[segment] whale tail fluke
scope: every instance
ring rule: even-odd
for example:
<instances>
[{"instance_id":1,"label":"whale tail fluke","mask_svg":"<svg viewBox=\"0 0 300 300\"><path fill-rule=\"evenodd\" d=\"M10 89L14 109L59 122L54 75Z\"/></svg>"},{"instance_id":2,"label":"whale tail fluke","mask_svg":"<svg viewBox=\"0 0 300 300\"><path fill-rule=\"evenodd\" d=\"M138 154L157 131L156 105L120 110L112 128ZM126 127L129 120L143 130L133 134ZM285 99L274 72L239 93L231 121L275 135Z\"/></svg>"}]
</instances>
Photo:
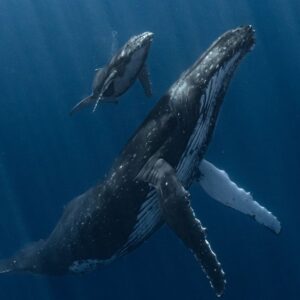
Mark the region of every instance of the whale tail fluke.
<instances>
[{"instance_id":1,"label":"whale tail fluke","mask_svg":"<svg viewBox=\"0 0 300 300\"><path fill-rule=\"evenodd\" d=\"M11 259L3 259L1 260L0 261L0 274L7 273L9 273L15 271L14 266L13 260Z\"/></svg>"},{"instance_id":2,"label":"whale tail fluke","mask_svg":"<svg viewBox=\"0 0 300 300\"><path fill-rule=\"evenodd\" d=\"M94 95L91 95L87 97L82 100L74 106L71 110L69 114L70 114L71 117L74 113L75 113L81 110L87 106L91 105L96 99L92 96Z\"/></svg>"}]
</instances>

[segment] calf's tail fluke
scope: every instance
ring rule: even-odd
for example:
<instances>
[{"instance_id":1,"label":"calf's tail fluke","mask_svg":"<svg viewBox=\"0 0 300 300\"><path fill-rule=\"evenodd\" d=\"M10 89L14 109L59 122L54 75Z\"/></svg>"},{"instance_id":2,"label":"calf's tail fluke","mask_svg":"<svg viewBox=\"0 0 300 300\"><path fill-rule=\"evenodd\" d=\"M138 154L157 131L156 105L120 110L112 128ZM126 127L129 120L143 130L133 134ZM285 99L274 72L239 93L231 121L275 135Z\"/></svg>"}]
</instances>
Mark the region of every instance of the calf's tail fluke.
<instances>
[{"instance_id":1,"label":"calf's tail fluke","mask_svg":"<svg viewBox=\"0 0 300 300\"><path fill-rule=\"evenodd\" d=\"M71 117L74 113L75 113L81 110L87 106L91 105L94 101L95 103L95 98L91 95L87 97L82 100L74 106L71 110L69 114L70 114Z\"/></svg>"}]
</instances>

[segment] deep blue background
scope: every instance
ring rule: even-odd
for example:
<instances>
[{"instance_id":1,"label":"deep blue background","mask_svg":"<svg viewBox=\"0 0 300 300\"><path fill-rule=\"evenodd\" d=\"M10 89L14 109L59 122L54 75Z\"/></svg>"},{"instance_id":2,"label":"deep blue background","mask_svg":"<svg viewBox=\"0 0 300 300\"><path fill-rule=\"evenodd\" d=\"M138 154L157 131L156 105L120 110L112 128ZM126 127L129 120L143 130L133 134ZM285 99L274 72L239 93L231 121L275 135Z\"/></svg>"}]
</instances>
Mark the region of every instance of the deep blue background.
<instances>
[{"instance_id":1,"label":"deep blue background","mask_svg":"<svg viewBox=\"0 0 300 300\"><path fill-rule=\"evenodd\" d=\"M283 230L278 237L248 218L213 201L196 186L192 188L192 201L197 214L208 229L208 236L226 272L228 283L224 299L297 299L300 281L300 249L299 228L300 194L299 189L300 167L300 144L299 139L300 117L300 0L226 0L163 0L0 0L0 258L7 257L25 244L48 235L61 214L63 207L67 202L103 177L116 156L131 134L154 104L175 79L201 54L216 37L225 31L242 24L253 24L257 32L257 44L255 50L244 60L235 77L227 94L212 143L206 157L228 172L237 183L253 193L254 197L277 215L282 222ZM1 275L0 280L0 299L131 299L216 299L203 273L191 255L169 229L165 227L135 252L100 270L84 276L55 278L26 275ZM102 105L95 114L85 111L71 119L67 113L74 104L89 93L94 68L103 65L110 56L112 30L118 31L120 45L132 35L147 30L155 32L155 40L150 54L149 61L155 95L152 100L147 99L137 83L121 100L120 105Z\"/></svg>"}]
</instances>

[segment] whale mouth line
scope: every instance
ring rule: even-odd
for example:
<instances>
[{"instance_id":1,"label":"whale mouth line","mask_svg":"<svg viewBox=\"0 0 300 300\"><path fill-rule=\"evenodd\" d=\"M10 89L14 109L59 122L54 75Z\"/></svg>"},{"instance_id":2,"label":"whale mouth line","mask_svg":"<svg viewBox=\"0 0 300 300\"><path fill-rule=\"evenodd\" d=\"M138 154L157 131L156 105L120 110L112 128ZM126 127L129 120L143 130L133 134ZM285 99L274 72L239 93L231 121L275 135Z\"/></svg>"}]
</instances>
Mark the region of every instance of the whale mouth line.
<instances>
[{"instance_id":1,"label":"whale mouth line","mask_svg":"<svg viewBox=\"0 0 300 300\"><path fill-rule=\"evenodd\" d=\"M190 90L194 90L198 96L196 101L199 101L198 114L191 136L177 166L177 173L180 179L184 182L188 182L193 171L190 166L201 156L201 149L205 148L210 135L215 125L215 117L219 110L223 101L223 96L226 91L235 70L243 58L254 45L254 31L251 26L245 26L227 32L218 39L196 62L177 84L175 84L171 90L171 98L176 100L176 95L181 95L180 99L187 99Z\"/></svg>"}]
</instances>

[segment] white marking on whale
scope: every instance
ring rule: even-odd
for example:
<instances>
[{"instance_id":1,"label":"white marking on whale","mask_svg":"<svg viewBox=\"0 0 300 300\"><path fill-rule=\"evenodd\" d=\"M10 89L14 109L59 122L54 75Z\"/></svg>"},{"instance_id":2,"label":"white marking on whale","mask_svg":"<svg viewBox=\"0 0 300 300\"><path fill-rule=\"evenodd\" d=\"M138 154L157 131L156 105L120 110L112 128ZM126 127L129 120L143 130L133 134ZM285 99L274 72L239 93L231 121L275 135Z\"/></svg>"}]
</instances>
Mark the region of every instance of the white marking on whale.
<instances>
[{"instance_id":1,"label":"white marking on whale","mask_svg":"<svg viewBox=\"0 0 300 300\"><path fill-rule=\"evenodd\" d=\"M90 259L74 261L72 264L69 268L70 271L74 273L82 273L92 271L96 269L99 265L103 265L110 264L114 259L115 261L116 256L115 255L110 258L105 260Z\"/></svg>"}]
</instances>

